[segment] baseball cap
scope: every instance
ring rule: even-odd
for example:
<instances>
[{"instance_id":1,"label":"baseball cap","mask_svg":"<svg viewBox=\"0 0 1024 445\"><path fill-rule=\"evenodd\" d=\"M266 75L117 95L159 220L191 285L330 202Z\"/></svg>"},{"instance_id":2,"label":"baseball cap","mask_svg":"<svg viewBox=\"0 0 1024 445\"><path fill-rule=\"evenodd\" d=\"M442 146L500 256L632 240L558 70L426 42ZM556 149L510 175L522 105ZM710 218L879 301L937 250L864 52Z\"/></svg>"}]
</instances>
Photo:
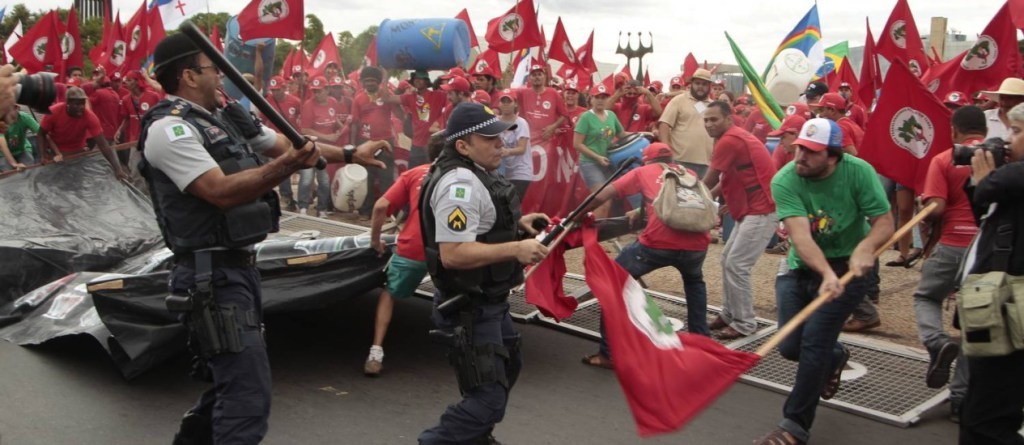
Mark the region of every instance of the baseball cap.
<instances>
[{"instance_id":1,"label":"baseball cap","mask_svg":"<svg viewBox=\"0 0 1024 445\"><path fill-rule=\"evenodd\" d=\"M971 104L969 97L965 94L959 91L953 91L948 93L944 99L944 104L949 104L957 106L966 106Z\"/></svg>"},{"instance_id":2,"label":"baseball cap","mask_svg":"<svg viewBox=\"0 0 1024 445\"><path fill-rule=\"evenodd\" d=\"M673 157L673 152L669 146L660 142L653 143L643 150L643 162L648 163L654 160L664 158L669 158Z\"/></svg>"},{"instance_id":3,"label":"baseball cap","mask_svg":"<svg viewBox=\"0 0 1024 445\"><path fill-rule=\"evenodd\" d=\"M800 114L792 114L785 118L778 129L769 133L768 136L775 137L781 136L786 133L790 133L799 134L803 126L808 120Z\"/></svg>"},{"instance_id":4,"label":"baseball cap","mask_svg":"<svg viewBox=\"0 0 1024 445\"><path fill-rule=\"evenodd\" d=\"M504 131L516 128L517 124L513 122L506 122L499 119L489 107L473 102L463 102L456 106L449 118L445 131L446 142L450 142L456 139L473 133L491 137L499 135Z\"/></svg>"},{"instance_id":5,"label":"baseball cap","mask_svg":"<svg viewBox=\"0 0 1024 445\"><path fill-rule=\"evenodd\" d=\"M491 102L491 97L486 91L482 90L475 90L472 95L472 100L475 102L480 103L488 106Z\"/></svg>"},{"instance_id":6,"label":"baseball cap","mask_svg":"<svg viewBox=\"0 0 1024 445\"><path fill-rule=\"evenodd\" d=\"M812 100L820 97L825 94L829 91L828 86L821 82L814 82L809 84L804 93L807 98Z\"/></svg>"},{"instance_id":7,"label":"baseball cap","mask_svg":"<svg viewBox=\"0 0 1024 445\"><path fill-rule=\"evenodd\" d=\"M146 80L145 79L141 72L137 71L130 71L123 77L126 79L133 79L138 82L143 82Z\"/></svg>"},{"instance_id":8,"label":"baseball cap","mask_svg":"<svg viewBox=\"0 0 1024 445\"><path fill-rule=\"evenodd\" d=\"M809 150L818 152L826 150L828 148L842 148L842 132L839 126L834 121L823 118L815 118L805 122L801 129L797 139L793 144L802 146Z\"/></svg>"},{"instance_id":9,"label":"baseball cap","mask_svg":"<svg viewBox=\"0 0 1024 445\"><path fill-rule=\"evenodd\" d=\"M471 74L474 76L488 76L493 78L496 77L492 68L484 61L481 59L477 60L474 67L472 67Z\"/></svg>"},{"instance_id":10,"label":"baseball cap","mask_svg":"<svg viewBox=\"0 0 1024 445\"><path fill-rule=\"evenodd\" d=\"M449 72L441 76L441 80L447 80L458 77L465 77L466 75L465 71L459 67L455 67L451 69L450 68Z\"/></svg>"},{"instance_id":11,"label":"baseball cap","mask_svg":"<svg viewBox=\"0 0 1024 445\"><path fill-rule=\"evenodd\" d=\"M677 76L670 79L670 87L673 86L684 86L684 82L683 82L681 77Z\"/></svg>"},{"instance_id":12,"label":"baseball cap","mask_svg":"<svg viewBox=\"0 0 1024 445\"><path fill-rule=\"evenodd\" d=\"M118 81L122 80L122 75L120 72L114 71L116 72L112 73L110 77L112 81Z\"/></svg>"},{"instance_id":13,"label":"baseball cap","mask_svg":"<svg viewBox=\"0 0 1024 445\"><path fill-rule=\"evenodd\" d=\"M66 94L66 99L80 99L84 100L87 99L87 95L85 91L81 88L71 86L73 87L68 87Z\"/></svg>"},{"instance_id":14,"label":"baseball cap","mask_svg":"<svg viewBox=\"0 0 1024 445\"><path fill-rule=\"evenodd\" d=\"M596 85L591 89L590 94L591 96L606 95L612 95L612 90L602 83Z\"/></svg>"},{"instance_id":15,"label":"baseball cap","mask_svg":"<svg viewBox=\"0 0 1024 445\"><path fill-rule=\"evenodd\" d=\"M469 82L463 77L452 77L446 84L441 85L441 89L445 91L470 92L471 88Z\"/></svg>"},{"instance_id":16,"label":"baseball cap","mask_svg":"<svg viewBox=\"0 0 1024 445\"><path fill-rule=\"evenodd\" d=\"M310 83L310 88L313 90L319 90L325 88L327 85L327 81L324 76L315 76Z\"/></svg>"},{"instance_id":17,"label":"baseball cap","mask_svg":"<svg viewBox=\"0 0 1024 445\"><path fill-rule=\"evenodd\" d=\"M529 70L532 74L533 71L542 70L546 72L546 64L541 60L536 58L532 58L531 61Z\"/></svg>"},{"instance_id":18,"label":"baseball cap","mask_svg":"<svg viewBox=\"0 0 1024 445\"><path fill-rule=\"evenodd\" d=\"M847 102L842 96L837 93L827 93L820 97L820 99L811 106L832 108L839 111L845 111L847 108Z\"/></svg>"},{"instance_id":19,"label":"baseball cap","mask_svg":"<svg viewBox=\"0 0 1024 445\"><path fill-rule=\"evenodd\" d=\"M333 77L327 80L327 85L330 86L343 86L345 83L344 79L340 76L333 76Z\"/></svg>"},{"instance_id":20,"label":"baseball cap","mask_svg":"<svg viewBox=\"0 0 1024 445\"><path fill-rule=\"evenodd\" d=\"M663 88L663 83L660 81L654 80L656 81L651 82L650 88L652 88L657 91L661 92Z\"/></svg>"},{"instance_id":21,"label":"baseball cap","mask_svg":"<svg viewBox=\"0 0 1024 445\"><path fill-rule=\"evenodd\" d=\"M423 79L430 81L430 77L428 72L424 70L415 70L410 73L410 81L418 78Z\"/></svg>"},{"instance_id":22,"label":"baseball cap","mask_svg":"<svg viewBox=\"0 0 1024 445\"><path fill-rule=\"evenodd\" d=\"M849 82L841 82L839 86L839 88L852 88Z\"/></svg>"},{"instance_id":23,"label":"baseball cap","mask_svg":"<svg viewBox=\"0 0 1024 445\"><path fill-rule=\"evenodd\" d=\"M711 72L706 69L700 68L695 71L691 77L691 82L693 78L694 79L700 79L705 80L711 82Z\"/></svg>"},{"instance_id":24,"label":"baseball cap","mask_svg":"<svg viewBox=\"0 0 1024 445\"><path fill-rule=\"evenodd\" d=\"M715 80L713 83L713 85L718 86L725 87L725 84L723 80Z\"/></svg>"},{"instance_id":25,"label":"baseball cap","mask_svg":"<svg viewBox=\"0 0 1024 445\"><path fill-rule=\"evenodd\" d=\"M276 90L285 88L285 83L284 79L280 76L273 76L270 80L268 86L270 90Z\"/></svg>"},{"instance_id":26,"label":"baseball cap","mask_svg":"<svg viewBox=\"0 0 1024 445\"><path fill-rule=\"evenodd\" d=\"M800 102L795 102L789 106L785 109L785 113L787 116L792 115L798 115L803 116L805 120L814 118L815 117L807 104Z\"/></svg>"},{"instance_id":27,"label":"baseball cap","mask_svg":"<svg viewBox=\"0 0 1024 445\"><path fill-rule=\"evenodd\" d=\"M499 92L497 97L499 101L504 98L509 98L515 101L516 97L511 89L505 88L507 89L504 89Z\"/></svg>"},{"instance_id":28,"label":"baseball cap","mask_svg":"<svg viewBox=\"0 0 1024 445\"><path fill-rule=\"evenodd\" d=\"M360 72L359 77L360 81L368 79L374 79L378 81L383 81L384 74L381 69L373 66L365 66Z\"/></svg>"},{"instance_id":29,"label":"baseball cap","mask_svg":"<svg viewBox=\"0 0 1024 445\"><path fill-rule=\"evenodd\" d=\"M569 90L579 92L579 90L578 83L574 80L570 80L565 83L564 89L568 91Z\"/></svg>"}]
</instances>

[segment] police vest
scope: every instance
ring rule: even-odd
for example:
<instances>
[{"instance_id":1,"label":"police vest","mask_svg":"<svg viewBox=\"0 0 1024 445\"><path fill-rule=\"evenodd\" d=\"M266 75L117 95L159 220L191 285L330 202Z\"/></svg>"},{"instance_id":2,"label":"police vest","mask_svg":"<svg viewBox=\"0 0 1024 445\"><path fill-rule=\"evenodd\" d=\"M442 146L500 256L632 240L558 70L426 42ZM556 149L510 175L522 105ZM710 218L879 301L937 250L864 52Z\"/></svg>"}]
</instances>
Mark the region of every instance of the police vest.
<instances>
[{"instance_id":1,"label":"police vest","mask_svg":"<svg viewBox=\"0 0 1024 445\"><path fill-rule=\"evenodd\" d=\"M164 173L147 162L144 149L149 128L152 123L167 116L178 116L197 130L204 147L226 176L257 167L262 164L234 126L180 99L162 101L150 109L142 119L138 149L142 157L139 170L147 182L157 220L166 244L176 255L206 248L242 248L264 240L269 232L277 232L280 213L276 192L271 191L255 201L224 210L193 195L180 191L175 183Z\"/></svg>"},{"instance_id":2,"label":"police vest","mask_svg":"<svg viewBox=\"0 0 1024 445\"><path fill-rule=\"evenodd\" d=\"M496 211L496 219L492 228L486 233L477 236L477 242L496 244L519 240L518 223L521 217L520 200L512 184L502 176L490 174L475 166L471 160L460 155L451 148L446 148L431 168L424 182L419 203L423 238L428 270L435 286L448 298L464 293L476 302L490 303L504 301L512 288L523 282L523 266L517 261L506 261L470 270L446 270L441 262L439 246L436 240L436 228L435 217L430 202L435 188L445 174L459 167L466 168L473 172L486 188Z\"/></svg>"}]
</instances>

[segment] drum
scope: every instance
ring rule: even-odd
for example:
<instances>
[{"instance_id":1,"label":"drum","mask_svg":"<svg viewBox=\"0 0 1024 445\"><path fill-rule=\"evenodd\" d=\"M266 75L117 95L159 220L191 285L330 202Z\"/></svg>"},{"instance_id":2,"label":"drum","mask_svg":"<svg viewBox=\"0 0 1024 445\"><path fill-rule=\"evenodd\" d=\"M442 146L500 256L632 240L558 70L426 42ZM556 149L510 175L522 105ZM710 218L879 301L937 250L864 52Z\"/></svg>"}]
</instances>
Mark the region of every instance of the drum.
<instances>
[{"instance_id":1,"label":"drum","mask_svg":"<svg viewBox=\"0 0 1024 445\"><path fill-rule=\"evenodd\" d=\"M650 141L639 133L634 133L620 139L616 144L608 148L608 158L611 164L610 167L614 171L617 167L631 158L635 158L639 161L642 161L642 154L644 149L650 145ZM630 166L626 171L639 167L643 164L638 162Z\"/></svg>"},{"instance_id":2,"label":"drum","mask_svg":"<svg viewBox=\"0 0 1024 445\"><path fill-rule=\"evenodd\" d=\"M350 212L356 211L363 203L367 194L367 182L368 174L366 169L362 166L355 164L349 164L338 170L332 182L331 194L334 207L341 211Z\"/></svg>"},{"instance_id":3,"label":"drum","mask_svg":"<svg viewBox=\"0 0 1024 445\"><path fill-rule=\"evenodd\" d=\"M465 66L470 57L470 39L468 27L462 20L435 18L433 19L404 19L394 20L386 19L380 24L377 36L377 53L380 66L387 69L420 70L446 70L456 66Z\"/></svg>"},{"instance_id":4,"label":"drum","mask_svg":"<svg viewBox=\"0 0 1024 445\"><path fill-rule=\"evenodd\" d=\"M797 102L815 73L806 55L798 49L788 48L779 53L775 59L765 79L765 85L778 104L787 104Z\"/></svg>"}]
</instances>

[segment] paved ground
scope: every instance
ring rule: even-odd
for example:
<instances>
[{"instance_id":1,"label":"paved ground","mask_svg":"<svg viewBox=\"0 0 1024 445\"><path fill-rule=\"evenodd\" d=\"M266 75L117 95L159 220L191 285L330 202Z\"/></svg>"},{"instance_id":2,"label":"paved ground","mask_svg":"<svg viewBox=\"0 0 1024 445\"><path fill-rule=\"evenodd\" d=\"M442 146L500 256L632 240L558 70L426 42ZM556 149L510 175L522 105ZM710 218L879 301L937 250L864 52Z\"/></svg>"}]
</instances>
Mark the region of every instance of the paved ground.
<instances>
[{"instance_id":1,"label":"paved ground","mask_svg":"<svg viewBox=\"0 0 1024 445\"><path fill-rule=\"evenodd\" d=\"M434 422L446 404L456 399L457 389L441 348L427 341L429 303L416 299L399 303L387 349L385 376L369 380L360 374L368 346L374 298L366 295L328 310L268 319L270 352L274 376L274 404L267 444L413 444L419 432ZM0 341L0 442L4 445L37 444L168 444L180 417L204 387L187 379L187 360L182 357L131 382L123 380L100 347L91 339L82 337L35 348L23 348ZM495 432L506 444L531 444L744 444L771 429L778 418L783 400L782 395L738 383L682 432L640 441L613 372L582 366L577 359L597 346L592 342L538 326L517 325L524 334L526 366L512 397L507 418ZM894 444L955 443L956 427L945 418L947 407L943 405L926 414L920 423L906 430L826 408L819 409L813 444Z\"/></svg>"}]
</instances>

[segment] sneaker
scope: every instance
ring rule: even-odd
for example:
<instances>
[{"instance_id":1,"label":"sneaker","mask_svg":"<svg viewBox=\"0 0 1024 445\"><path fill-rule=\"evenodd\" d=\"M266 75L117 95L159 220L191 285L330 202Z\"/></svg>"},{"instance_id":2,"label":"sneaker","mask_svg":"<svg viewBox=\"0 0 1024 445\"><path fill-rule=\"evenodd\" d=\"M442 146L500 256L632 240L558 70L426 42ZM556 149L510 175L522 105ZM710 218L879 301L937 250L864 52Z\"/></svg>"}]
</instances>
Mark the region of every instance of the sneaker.
<instances>
[{"instance_id":1,"label":"sneaker","mask_svg":"<svg viewBox=\"0 0 1024 445\"><path fill-rule=\"evenodd\" d=\"M956 359L959 354L959 345L953 342L947 342L937 352L929 365L926 376L926 385L930 388L941 388L947 384L951 373L951 368L952 362Z\"/></svg>"},{"instance_id":2,"label":"sneaker","mask_svg":"<svg viewBox=\"0 0 1024 445\"><path fill-rule=\"evenodd\" d=\"M301 215L307 215L308 213L308 209L304 208L302 208L297 212Z\"/></svg>"},{"instance_id":3,"label":"sneaker","mask_svg":"<svg viewBox=\"0 0 1024 445\"><path fill-rule=\"evenodd\" d=\"M291 201L285 206L285 210L291 212L297 212L298 208L297 204L293 201Z\"/></svg>"},{"instance_id":4,"label":"sneaker","mask_svg":"<svg viewBox=\"0 0 1024 445\"><path fill-rule=\"evenodd\" d=\"M858 332L873 329L882 325L880 320L869 321L850 319L843 325L842 330L844 332Z\"/></svg>"},{"instance_id":5,"label":"sneaker","mask_svg":"<svg viewBox=\"0 0 1024 445\"><path fill-rule=\"evenodd\" d=\"M332 213L333 212L327 211L318 211L317 213L317 217L322 218L328 218Z\"/></svg>"},{"instance_id":6,"label":"sneaker","mask_svg":"<svg viewBox=\"0 0 1024 445\"><path fill-rule=\"evenodd\" d=\"M364 375L371 377L379 376L382 370L382 363L384 356L383 348L379 346L372 346L368 357L364 365Z\"/></svg>"}]
</instances>

